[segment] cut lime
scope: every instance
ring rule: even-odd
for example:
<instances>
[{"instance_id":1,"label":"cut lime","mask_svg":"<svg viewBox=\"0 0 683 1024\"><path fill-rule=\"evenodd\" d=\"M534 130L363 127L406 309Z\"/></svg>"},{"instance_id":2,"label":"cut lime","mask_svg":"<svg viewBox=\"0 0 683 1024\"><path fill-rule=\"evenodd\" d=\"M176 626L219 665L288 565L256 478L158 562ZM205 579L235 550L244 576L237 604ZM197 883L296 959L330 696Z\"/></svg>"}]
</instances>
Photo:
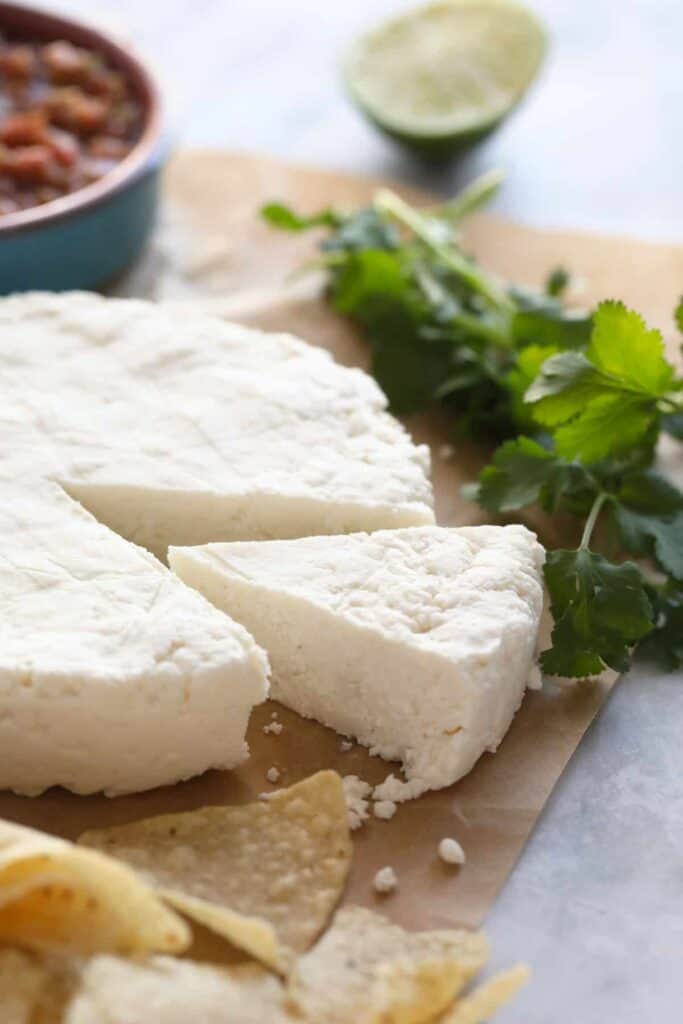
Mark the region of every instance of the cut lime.
<instances>
[{"instance_id":1,"label":"cut lime","mask_svg":"<svg viewBox=\"0 0 683 1024\"><path fill-rule=\"evenodd\" d=\"M501 121L518 102L534 78L542 62L546 45L545 31L533 12L511 0L442 0L387 21L357 40L345 60L345 76L352 96L363 112L382 130L411 147L438 154L447 154L485 134Z\"/></svg>"}]
</instances>

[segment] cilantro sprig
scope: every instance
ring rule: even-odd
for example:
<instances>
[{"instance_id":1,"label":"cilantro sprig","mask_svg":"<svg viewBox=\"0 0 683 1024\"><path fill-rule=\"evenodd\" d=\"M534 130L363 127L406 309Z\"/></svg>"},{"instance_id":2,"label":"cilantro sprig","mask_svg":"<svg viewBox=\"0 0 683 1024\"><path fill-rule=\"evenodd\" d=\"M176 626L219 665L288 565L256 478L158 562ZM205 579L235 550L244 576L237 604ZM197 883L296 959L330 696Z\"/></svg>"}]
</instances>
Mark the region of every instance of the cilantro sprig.
<instances>
[{"instance_id":1,"label":"cilantro sprig","mask_svg":"<svg viewBox=\"0 0 683 1024\"><path fill-rule=\"evenodd\" d=\"M465 251L460 230L462 219L492 198L500 184L500 174L489 174L452 200L430 210L417 210L389 190L380 190L369 207L349 213L327 209L311 216L302 216L280 203L269 203L261 213L273 227L295 231L326 227L315 266L326 269L331 306L354 321L371 347L373 372L397 414L408 414L436 402L457 415L457 431L484 440L501 440L524 428L529 418L522 397L542 360L558 351L583 346L590 332L590 317L566 310L559 297L566 283L564 272L555 272L544 295L521 288L511 288L486 271ZM528 348L527 358L522 366L519 357Z\"/></svg>"},{"instance_id":2,"label":"cilantro sprig","mask_svg":"<svg viewBox=\"0 0 683 1024\"><path fill-rule=\"evenodd\" d=\"M501 443L466 495L494 515L510 516L538 505L549 516L570 516L577 521L577 547L547 551L545 579L554 620L551 647L541 655L547 674L580 677L599 674L606 666L622 672L629 667L635 647L670 670L683 662L683 493L655 469L656 444L663 431L683 441L683 380L666 358L661 335L620 302L604 301L591 313L577 313L564 306L563 297L572 279L562 267L551 272L542 293L506 283L483 269L465 249L460 229L463 218L486 203L498 191L500 175L487 175L443 206L418 211L392 192L380 190L369 207L350 213L329 209L304 217L281 204L269 204L261 213L273 226L290 230L325 229L318 265L326 269L329 301L339 313L353 319L371 348L372 370L396 413L405 414L437 404L453 415L454 433ZM673 317L683 332L683 299Z\"/></svg>"}]
</instances>

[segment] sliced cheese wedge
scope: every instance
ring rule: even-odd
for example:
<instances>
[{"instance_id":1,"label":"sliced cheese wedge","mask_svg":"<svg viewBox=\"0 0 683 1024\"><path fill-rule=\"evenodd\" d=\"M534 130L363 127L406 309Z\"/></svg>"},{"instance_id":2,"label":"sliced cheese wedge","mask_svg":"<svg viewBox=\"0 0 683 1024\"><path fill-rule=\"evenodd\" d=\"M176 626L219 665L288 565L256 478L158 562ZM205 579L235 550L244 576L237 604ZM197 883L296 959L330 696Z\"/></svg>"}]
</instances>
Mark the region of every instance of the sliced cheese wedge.
<instances>
[{"instance_id":1,"label":"sliced cheese wedge","mask_svg":"<svg viewBox=\"0 0 683 1024\"><path fill-rule=\"evenodd\" d=\"M243 627L232 622L174 576L149 553L125 541L100 524L52 483L39 481L29 489L0 478L0 786L31 796L57 784L82 794L103 790L109 795L149 788L186 778L212 767L231 768L246 757L245 732L251 708L267 696L267 659Z\"/></svg>"},{"instance_id":2,"label":"sliced cheese wedge","mask_svg":"<svg viewBox=\"0 0 683 1024\"><path fill-rule=\"evenodd\" d=\"M543 551L532 533L520 526L455 528L425 527L354 535L259 543L212 544L197 548L171 548L169 564L180 577L245 626L268 652L273 670L272 696L302 714L355 738L382 757L402 762L409 784L389 786L378 795L397 800L451 784L470 770L483 751L496 749L522 699L533 662L543 599L542 575Z\"/></svg>"}]
</instances>

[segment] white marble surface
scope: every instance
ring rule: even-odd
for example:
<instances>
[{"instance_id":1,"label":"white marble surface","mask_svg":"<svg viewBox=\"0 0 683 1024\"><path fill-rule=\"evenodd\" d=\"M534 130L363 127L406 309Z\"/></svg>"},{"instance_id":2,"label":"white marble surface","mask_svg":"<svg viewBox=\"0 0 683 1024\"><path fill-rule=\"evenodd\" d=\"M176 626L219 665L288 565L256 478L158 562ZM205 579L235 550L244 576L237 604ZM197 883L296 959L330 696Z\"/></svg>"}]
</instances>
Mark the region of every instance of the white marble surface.
<instances>
[{"instance_id":1,"label":"white marble surface","mask_svg":"<svg viewBox=\"0 0 683 1024\"><path fill-rule=\"evenodd\" d=\"M454 170L427 173L375 134L346 103L334 66L346 43L368 21L405 5L394 0L122 0L61 0L57 6L88 14L99 13L133 37L154 57L170 88L177 136L182 143L262 150L290 158L368 173L389 175L447 190L480 169L502 164L509 174L498 208L519 220L540 225L562 225L680 241L683 227L683 61L683 2L674 0L531 0L549 25L554 45L541 82L503 129ZM501 1024L675 1024L683 1021L683 768L683 679L634 673L620 684L564 775L534 835L488 921L497 965L523 959L532 963L536 978L514 1006L497 1017Z\"/></svg>"}]
</instances>

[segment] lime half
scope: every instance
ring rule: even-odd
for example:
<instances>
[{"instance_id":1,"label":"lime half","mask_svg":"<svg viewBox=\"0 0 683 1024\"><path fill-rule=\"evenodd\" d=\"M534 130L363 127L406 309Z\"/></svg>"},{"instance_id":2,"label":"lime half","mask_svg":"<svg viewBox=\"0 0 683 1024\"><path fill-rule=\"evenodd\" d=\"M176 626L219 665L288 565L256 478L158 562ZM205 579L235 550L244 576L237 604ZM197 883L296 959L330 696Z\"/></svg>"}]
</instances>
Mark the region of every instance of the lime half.
<instances>
[{"instance_id":1,"label":"lime half","mask_svg":"<svg viewBox=\"0 0 683 1024\"><path fill-rule=\"evenodd\" d=\"M414 148L443 155L458 149L494 128L518 102L534 78L542 62L547 42L543 27L531 10L511 0L442 0L387 21L357 40L345 60L345 77L352 96L363 112L385 132Z\"/></svg>"}]
</instances>

